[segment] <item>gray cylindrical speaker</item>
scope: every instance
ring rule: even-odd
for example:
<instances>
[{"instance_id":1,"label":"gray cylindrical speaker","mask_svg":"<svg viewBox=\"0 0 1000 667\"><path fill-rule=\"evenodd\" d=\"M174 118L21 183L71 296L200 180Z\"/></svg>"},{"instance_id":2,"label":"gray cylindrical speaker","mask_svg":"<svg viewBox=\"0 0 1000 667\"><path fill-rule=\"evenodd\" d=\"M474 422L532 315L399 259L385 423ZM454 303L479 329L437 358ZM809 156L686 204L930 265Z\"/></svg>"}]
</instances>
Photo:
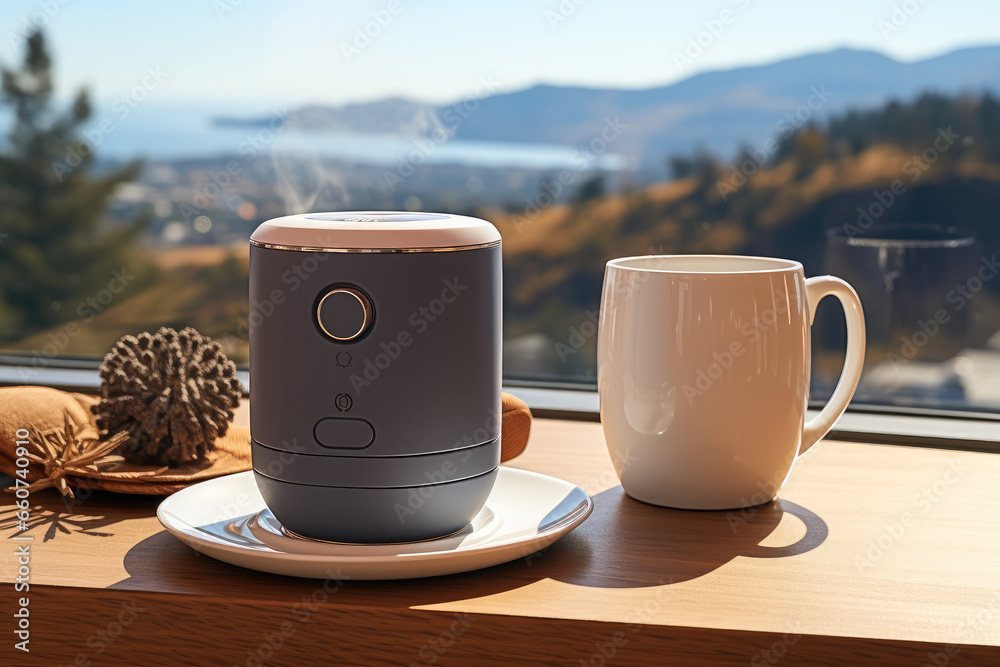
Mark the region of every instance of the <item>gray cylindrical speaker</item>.
<instances>
[{"instance_id":1,"label":"gray cylindrical speaker","mask_svg":"<svg viewBox=\"0 0 1000 667\"><path fill-rule=\"evenodd\" d=\"M488 222L468 217L430 213L354 212L293 215L264 222L250 237L250 316L251 426L254 476L266 504L286 529L306 537L339 542L397 542L429 539L462 530L482 508L496 479L500 457L501 337L501 252L499 232Z\"/></svg>"}]
</instances>

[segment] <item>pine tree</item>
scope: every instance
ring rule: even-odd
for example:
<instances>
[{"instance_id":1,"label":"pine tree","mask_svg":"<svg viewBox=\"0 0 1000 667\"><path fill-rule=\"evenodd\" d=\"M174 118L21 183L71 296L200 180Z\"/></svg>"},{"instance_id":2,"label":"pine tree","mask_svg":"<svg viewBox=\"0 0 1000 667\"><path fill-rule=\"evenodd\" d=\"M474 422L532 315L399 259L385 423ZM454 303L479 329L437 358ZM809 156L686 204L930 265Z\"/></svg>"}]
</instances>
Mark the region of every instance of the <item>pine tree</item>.
<instances>
[{"instance_id":1,"label":"pine tree","mask_svg":"<svg viewBox=\"0 0 1000 667\"><path fill-rule=\"evenodd\" d=\"M81 140L80 129L92 113L86 89L78 92L68 110L56 110L53 99L52 62L40 31L28 38L23 65L19 70L2 69L0 105L11 108L12 128L0 148L0 339L11 341L88 314L87 299L93 300L125 268L126 277L117 279L114 288L141 273L133 251L137 236L149 222L146 216L110 224L105 215L116 187L137 177L141 166L138 161L102 174L94 174L94 156L89 144Z\"/></svg>"}]
</instances>

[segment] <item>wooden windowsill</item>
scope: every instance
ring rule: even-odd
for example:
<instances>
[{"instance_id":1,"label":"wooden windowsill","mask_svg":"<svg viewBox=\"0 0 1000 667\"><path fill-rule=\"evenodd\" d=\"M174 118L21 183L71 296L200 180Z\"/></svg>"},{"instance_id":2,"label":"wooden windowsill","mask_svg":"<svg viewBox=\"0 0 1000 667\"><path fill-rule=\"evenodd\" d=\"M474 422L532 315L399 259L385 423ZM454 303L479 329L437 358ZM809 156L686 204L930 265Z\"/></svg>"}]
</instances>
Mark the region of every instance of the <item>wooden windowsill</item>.
<instances>
[{"instance_id":1,"label":"wooden windowsill","mask_svg":"<svg viewBox=\"0 0 1000 667\"><path fill-rule=\"evenodd\" d=\"M525 664L718 664L787 665L922 664L947 657L949 664L1000 664L1000 458L994 454L823 441L800 459L778 503L744 512L686 512L652 507L625 497L611 467L599 423L536 419L527 452L509 465L557 476L578 484L596 498L595 512L582 526L543 553L477 572L420 580L334 584L247 571L201 556L165 532L153 516L159 499L99 493L73 508L71 516L55 491L40 492L32 497L53 520L31 531L31 656L14 651L9 612L0 664L283 665L324 664L482 664L489 661ZM4 500L2 579L10 602L17 565L9 500Z\"/></svg>"}]
</instances>

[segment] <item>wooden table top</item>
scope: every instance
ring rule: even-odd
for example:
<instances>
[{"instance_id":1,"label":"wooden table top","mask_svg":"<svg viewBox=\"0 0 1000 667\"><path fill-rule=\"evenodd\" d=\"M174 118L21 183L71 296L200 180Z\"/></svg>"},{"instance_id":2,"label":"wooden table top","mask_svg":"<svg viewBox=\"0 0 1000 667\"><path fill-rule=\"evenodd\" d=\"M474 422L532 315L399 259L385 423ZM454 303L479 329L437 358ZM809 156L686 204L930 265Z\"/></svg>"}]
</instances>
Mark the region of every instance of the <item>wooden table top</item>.
<instances>
[{"instance_id":1,"label":"wooden table top","mask_svg":"<svg viewBox=\"0 0 1000 667\"><path fill-rule=\"evenodd\" d=\"M32 530L30 569L31 655L14 650L9 628L17 594L7 587L0 664L151 665L196 664L480 664L486 662L556 664L790 664L1000 664L1000 457L991 454L823 441L801 457L778 503L742 512L687 512L644 505L625 496L611 467L599 423L536 420L527 452L509 465L568 479L595 497L595 511L583 525L544 552L481 571L430 579L386 582L325 582L246 571L199 554L166 533L153 515L159 498L97 494L68 510L54 489L35 494L33 514L46 519ZM10 497L4 497L0 526L6 545L0 555L0 579L10 587L18 573Z\"/></svg>"}]
</instances>

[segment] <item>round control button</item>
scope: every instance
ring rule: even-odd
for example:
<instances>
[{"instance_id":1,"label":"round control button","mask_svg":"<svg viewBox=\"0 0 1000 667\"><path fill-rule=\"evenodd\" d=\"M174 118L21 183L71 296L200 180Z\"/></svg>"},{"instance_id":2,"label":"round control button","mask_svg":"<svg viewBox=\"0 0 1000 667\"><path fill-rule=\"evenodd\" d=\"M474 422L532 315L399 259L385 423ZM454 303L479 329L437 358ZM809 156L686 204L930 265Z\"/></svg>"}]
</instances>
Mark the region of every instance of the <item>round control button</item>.
<instances>
[{"instance_id":1,"label":"round control button","mask_svg":"<svg viewBox=\"0 0 1000 667\"><path fill-rule=\"evenodd\" d=\"M354 340L364 334L370 326L374 317L374 311L372 303L364 293L357 289L349 287L337 287L325 294L318 303L316 316L320 329L332 339L343 342Z\"/></svg>"}]
</instances>

